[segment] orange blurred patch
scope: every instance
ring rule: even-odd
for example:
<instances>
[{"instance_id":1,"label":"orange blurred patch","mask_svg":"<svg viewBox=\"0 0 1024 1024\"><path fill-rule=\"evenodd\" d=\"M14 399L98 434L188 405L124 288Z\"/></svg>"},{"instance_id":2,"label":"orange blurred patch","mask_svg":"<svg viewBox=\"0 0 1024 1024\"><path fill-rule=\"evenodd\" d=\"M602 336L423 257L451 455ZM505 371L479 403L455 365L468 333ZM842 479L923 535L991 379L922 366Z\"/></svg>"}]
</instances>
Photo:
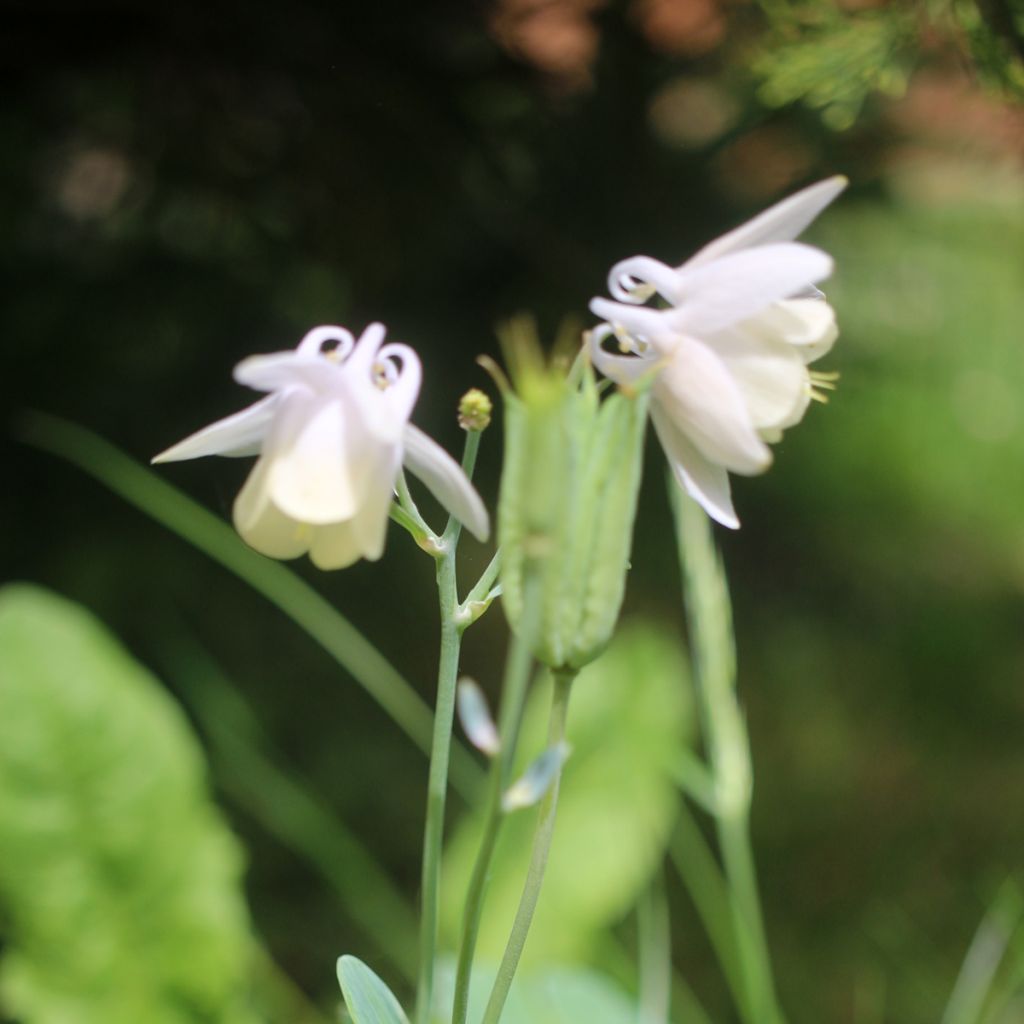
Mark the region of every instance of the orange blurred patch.
<instances>
[{"instance_id":1,"label":"orange blurred patch","mask_svg":"<svg viewBox=\"0 0 1024 1024\"><path fill-rule=\"evenodd\" d=\"M593 12L603 6L604 0L499 0L492 15L490 25L494 37L507 52L532 65L549 77L555 85L566 91L578 91L592 82L592 67L598 51L599 33L592 19Z\"/></svg>"},{"instance_id":2,"label":"orange blurred patch","mask_svg":"<svg viewBox=\"0 0 1024 1024\"><path fill-rule=\"evenodd\" d=\"M765 202L797 184L809 174L815 165L815 154L809 144L797 133L782 126L766 125L747 132L724 149L715 160L715 169L723 190L735 198L749 202Z\"/></svg>"},{"instance_id":3,"label":"orange blurred patch","mask_svg":"<svg viewBox=\"0 0 1024 1024\"><path fill-rule=\"evenodd\" d=\"M653 48L662 52L680 56L700 56L714 49L723 40L726 30L726 21L718 0L634 0L630 13Z\"/></svg>"}]
</instances>

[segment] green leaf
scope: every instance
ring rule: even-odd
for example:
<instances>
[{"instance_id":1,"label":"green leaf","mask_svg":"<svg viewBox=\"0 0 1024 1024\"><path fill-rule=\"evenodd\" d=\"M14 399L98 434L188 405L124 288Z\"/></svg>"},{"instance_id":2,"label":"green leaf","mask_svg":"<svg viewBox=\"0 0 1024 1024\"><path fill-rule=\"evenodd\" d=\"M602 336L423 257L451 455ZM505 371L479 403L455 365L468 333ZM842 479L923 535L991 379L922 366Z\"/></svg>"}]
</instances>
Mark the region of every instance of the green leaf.
<instances>
[{"instance_id":1,"label":"green leaf","mask_svg":"<svg viewBox=\"0 0 1024 1024\"><path fill-rule=\"evenodd\" d=\"M583 959L606 927L630 911L661 859L676 815L677 797L674 776L680 750L687 744L690 703L686 663L678 641L663 630L637 624L625 626L606 653L581 672L574 685L568 720L568 740L573 752L565 768L552 850L536 916L525 951L524 962ZM520 812L506 819L496 853L484 911L479 946L481 958L499 959L521 892L536 815ZM442 919L450 949L455 947L466 881L479 844L480 822L476 816L460 821L447 852L443 890L446 899ZM542 686L531 696L520 743L520 762L527 762L544 748L549 692Z\"/></svg>"},{"instance_id":2,"label":"green leaf","mask_svg":"<svg viewBox=\"0 0 1024 1024\"><path fill-rule=\"evenodd\" d=\"M561 967L518 975L514 982L502 1018L502 1024L636 1024L638 1017L636 1002L613 980L591 969L571 967ZM477 1020L481 1018L495 974L494 968L483 965L475 969L470 993L469 1020ZM454 970L448 964L439 974L433 1020L439 1024L450 1019L454 985Z\"/></svg>"},{"instance_id":3,"label":"green leaf","mask_svg":"<svg viewBox=\"0 0 1024 1024\"><path fill-rule=\"evenodd\" d=\"M338 978L348 1010L355 1024L408 1024L407 1018L395 996L377 974L355 956L345 955L338 959L337 966Z\"/></svg>"},{"instance_id":4,"label":"green leaf","mask_svg":"<svg viewBox=\"0 0 1024 1024\"><path fill-rule=\"evenodd\" d=\"M0 980L2 1010L27 1024L195 1024L198 1020L245 1024L257 1019L248 1005L247 979L253 947L240 885L242 862L239 848L208 797L202 755L181 712L158 684L89 613L68 601L30 585L14 585L0 591L0 915L6 929Z\"/></svg>"}]
</instances>

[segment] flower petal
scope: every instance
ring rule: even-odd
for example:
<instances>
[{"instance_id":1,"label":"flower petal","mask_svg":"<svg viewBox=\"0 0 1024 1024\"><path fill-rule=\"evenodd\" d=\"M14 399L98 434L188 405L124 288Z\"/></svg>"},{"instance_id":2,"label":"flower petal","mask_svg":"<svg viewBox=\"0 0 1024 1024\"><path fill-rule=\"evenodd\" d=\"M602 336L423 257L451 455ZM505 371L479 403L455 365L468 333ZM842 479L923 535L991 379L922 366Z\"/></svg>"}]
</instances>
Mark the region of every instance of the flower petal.
<instances>
[{"instance_id":1,"label":"flower petal","mask_svg":"<svg viewBox=\"0 0 1024 1024\"><path fill-rule=\"evenodd\" d=\"M268 484L269 464L267 458L261 458L257 462L236 499L233 508L233 518L236 529L247 544L262 554L275 559L289 559L298 557L308 550L312 534L312 528L289 517L275 506L270 496Z\"/></svg>"},{"instance_id":2,"label":"flower petal","mask_svg":"<svg viewBox=\"0 0 1024 1024\"><path fill-rule=\"evenodd\" d=\"M810 399L810 383L807 369L799 350L780 339L779 335L762 327L763 314L707 338L707 343L722 361L739 388L754 427L759 431L792 426L802 418Z\"/></svg>"},{"instance_id":3,"label":"flower petal","mask_svg":"<svg viewBox=\"0 0 1024 1024\"><path fill-rule=\"evenodd\" d=\"M740 525L733 506L728 475L724 468L711 462L702 455L685 436L655 404L651 406L651 418L657 435L677 481L705 510L714 520L731 529L738 529Z\"/></svg>"},{"instance_id":4,"label":"flower petal","mask_svg":"<svg viewBox=\"0 0 1024 1024\"><path fill-rule=\"evenodd\" d=\"M757 314L776 301L788 298L807 286L828 276L833 266L831 258L820 250L798 243L789 242L762 246L726 256L695 268L688 268L679 273L681 299L676 309L668 311L673 323L680 332L698 336L723 329Z\"/></svg>"},{"instance_id":5,"label":"flower petal","mask_svg":"<svg viewBox=\"0 0 1024 1024\"><path fill-rule=\"evenodd\" d=\"M358 512L352 521L353 530L364 558L373 562L380 558L384 550L390 510L396 481L401 468L401 449L397 445L382 453L382 457L374 466L367 484L365 496Z\"/></svg>"},{"instance_id":6,"label":"flower petal","mask_svg":"<svg viewBox=\"0 0 1024 1024\"><path fill-rule=\"evenodd\" d=\"M268 489L274 503L287 515L301 522L319 525L351 519L356 513L363 498L363 486L374 458L378 455L378 445L371 444L341 400L314 399L308 393L296 390L287 395L273 430L264 447L264 457L268 462Z\"/></svg>"},{"instance_id":7,"label":"flower petal","mask_svg":"<svg viewBox=\"0 0 1024 1024\"><path fill-rule=\"evenodd\" d=\"M601 373L617 384L634 384L658 366L658 356L619 355L603 348L603 341L613 334L613 328L607 323L591 330L589 339L591 360Z\"/></svg>"},{"instance_id":8,"label":"flower petal","mask_svg":"<svg viewBox=\"0 0 1024 1024\"><path fill-rule=\"evenodd\" d=\"M424 433L412 424L407 424L404 433L404 463L428 488L443 506L479 540L485 541L489 534L489 518L485 506L459 464L442 448Z\"/></svg>"},{"instance_id":9,"label":"flower petal","mask_svg":"<svg viewBox=\"0 0 1024 1024\"><path fill-rule=\"evenodd\" d=\"M692 338L681 337L675 354L656 379L652 392L655 401L678 430L682 431L705 458L732 471L750 475L764 471L771 464L771 453L757 433L746 406L742 392L722 360L704 344Z\"/></svg>"},{"instance_id":10,"label":"flower petal","mask_svg":"<svg viewBox=\"0 0 1024 1024\"><path fill-rule=\"evenodd\" d=\"M716 239L704 247L678 269L691 269L731 253L772 242L789 241L798 237L822 211L841 193L849 182L844 176L835 176L808 187L776 204L732 231Z\"/></svg>"},{"instance_id":11,"label":"flower petal","mask_svg":"<svg viewBox=\"0 0 1024 1024\"><path fill-rule=\"evenodd\" d=\"M606 321L605 325L594 329L593 337L598 349L610 334L624 333L622 340L633 352L646 356L664 356L672 353L677 345L676 311L672 309L662 310L613 302L602 298L593 298L589 305L591 311ZM615 358L613 354L602 349L608 357Z\"/></svg>"},{"instance_id":12,"label":"flower petal","mask_svg":"<svg viewBox=\"0 0 1024 1024\"><path fill-rule=\"evenodd\" d=\"M158 463L191 459L209 455L244 456L257 454L273 417L278 396L270 395L241 411L218 421L193 434L154 457L151 463Z\"/></svg>"},{"instance_id":13,"label":"flower petal","mask_svg":"<svg viewBox=\"0 0 1024 1024\"><path fill-rule=\"evenodd\" d=\"M650 257L642 256L634 256L615 264L610 271L608 279L608 289L619 301L641 305L648 300L654 292L658 292L669 302L675 302L674 295L678 289L677 272L667 265Z\"/></svg>"},{"instance_id":14,"label":"flower petal","mask_svg":"<svg viewBox=\"0 0 1024 1024\"><path fill-rule=\"evenodd\" d=\"M272 354L251 356L238 363L234 370L234 377L236 381L255 390L271 392L300 387L319 393L326 393L336 386L343 367L319 355L298 353L294 350Z\"/></svg>"},{"instance_id":15,"label":"flower petal","mask_svg":"<svg viewBox=\"0 0 1024 1024\"><path fill-rule=\"evenodd\" d=\"M362 556L362 546L355 532L352 520L319 526L312 529L312 541L309 551L310 559L317 568L325 571L346 568L358 561Z\"/></svg>"},{"instance_id":16,"label":"flower petal","mask_svg":"<svg viewBox=\"0 0 1024 1024\"><path fill-rule=\"evenodd\" d=\"M814 362L829 352L838 336L838 328L834 309L824 299L800 298L780 301L767 309L757 318L761 329L768 330L780 337L788 344L795 347L805 363Z\"/></svg>"}]
</instances>

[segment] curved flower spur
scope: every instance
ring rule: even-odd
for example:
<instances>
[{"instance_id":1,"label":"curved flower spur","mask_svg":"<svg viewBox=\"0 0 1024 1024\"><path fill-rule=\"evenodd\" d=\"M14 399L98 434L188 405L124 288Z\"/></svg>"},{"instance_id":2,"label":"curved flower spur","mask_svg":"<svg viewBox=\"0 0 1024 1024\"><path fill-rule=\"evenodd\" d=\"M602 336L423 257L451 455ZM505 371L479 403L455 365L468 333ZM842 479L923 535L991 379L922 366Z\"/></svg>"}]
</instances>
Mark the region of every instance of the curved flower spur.
<instances>
[{"instance_id":1,"label":"curved flower spur","mask_svg":"<svg viewBox=\"0 0 1024 1024\"><path fill-rule=\"evenodd\" d=\"M594 364L610 379L625 384L652 373L651 420L678 482L717 522L734 529L740 525L731 500L728 472L755 475L767 469L773 459L766 442L778 442L784 429L801 421L811 399L825 400L820 391L834 388L834 375L810 372L807 365L828 352L838 334L834 312L814 285L831 274L832 258L815 248L793 241L846 186L846 178L834 177L802 190L706 246L676 269L643 255L617 263L609 274L609 289L619 302L595 297L589 309L605 321L589 334ZM645 304L657 295L669 305L661 310ZM618 354L604 347L610 338L617 342Z\"/></svg>"},{"instance_id":2,"label":"curved flower spur","mask_svg":"<svg viewBox=\"0 0 1024 1024\"><path fill-rule=\"evenodd\" d=\"M270 557L289 560L307 553L319 569L343 568L362 558L377 560L383 551L391 501L403 464L423 481L439 501L477 537L486 540L490 526L484 505L457 462L408 420L422 384L421 362L411 347L396 343L383 344L387 329L377 322L368 326L357 341L348 329L323 325L308 332L294 351L249 357L234 369L237 382L269 395L244 410L208 426L152 459L157 463L214 455L259 457L234 504L233 517L238 532L251 547Z\"/></svg>"}]
</instances>

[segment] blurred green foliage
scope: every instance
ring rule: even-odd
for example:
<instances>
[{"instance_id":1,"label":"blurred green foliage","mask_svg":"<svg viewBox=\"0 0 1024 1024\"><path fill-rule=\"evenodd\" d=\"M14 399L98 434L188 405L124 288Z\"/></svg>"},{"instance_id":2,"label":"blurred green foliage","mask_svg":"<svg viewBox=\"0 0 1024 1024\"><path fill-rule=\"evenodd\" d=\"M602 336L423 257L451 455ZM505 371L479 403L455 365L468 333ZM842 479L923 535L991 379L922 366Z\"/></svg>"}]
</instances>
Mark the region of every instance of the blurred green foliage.
<instances>
[{"instance_id":1,"label":"blurred green foliage","mask_svg":"<svg viewBox=\"0 0 1024 1024\"><path fill-rule=\"evenodd\" d=\"M912 72L929 57L921 45L922 33L931 37L931 49L937 53L956 48L968 51L979 75L994 88L1019 99L1024 98L1024 9L1017 0L927 0L921 3L858 4L842 5L828 0L761 0L772 30L758 43L752 68L762 81L761 96L768 105L781 106L801 100L820 110L825 124L838 131L852 127L872 93L899 97L905 92Z\"/></svg>"},{"instance_id":2,"label":"blurred green foliage","mask_svg":"<svg viewBox=\"0 0 1024 1024\"><path fill-rule=\"evenodd\" d=\"M660 865L675 818L677 802L673 771L693 730L685 659L676 639L659 628L634 622L621 630L606 653L579 674L570 703L568 737L572 752L565 768L559 800L557 838L549 860L543 891L524 956L526 966L547 962L584 962L602 947L607 929L628 914ZM478 947L482 961L499 959L519 899L533 835L534 815L517 811L506 821L495 856ZM443 919L449 948L455 948L466 885L479 844L481 815L465 816L450 840L444 875L445 905ZM524 763L543 748L550 698L550 680L534 688L523 723L520 751Z\"/></svg>"},{"instance_id":3,"label":"blurred green foliage","mask_svg":"<svg viewBox=\"0 0 1024 1024\"><path fill-rule=\"evenodd\" d=\"M254 949L240 886L242 853L208 797L204 760L177 705L89 613L42 589L21 585L0 590L0 721L5 732L0 754L0 905L6 925L0 984L4 1006L26 1024L139 1024L183 1024L200 1020L249 1024L259 1019L249 1003Z\"/></svg>"}]
</instances>

